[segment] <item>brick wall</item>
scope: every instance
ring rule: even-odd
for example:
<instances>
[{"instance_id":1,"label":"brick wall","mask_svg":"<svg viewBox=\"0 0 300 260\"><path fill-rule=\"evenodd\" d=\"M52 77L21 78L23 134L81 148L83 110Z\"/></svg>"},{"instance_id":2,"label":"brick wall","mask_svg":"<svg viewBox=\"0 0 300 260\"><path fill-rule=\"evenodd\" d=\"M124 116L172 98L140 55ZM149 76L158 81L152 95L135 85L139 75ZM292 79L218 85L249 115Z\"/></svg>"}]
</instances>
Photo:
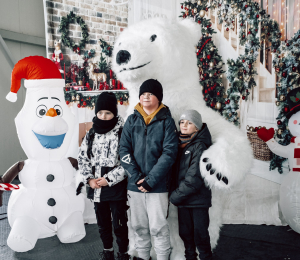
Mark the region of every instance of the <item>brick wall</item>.
<instances>
[{"instance_id":1,"label":"brick wall","mask_svg":"<svg viewBox=\"0 0 300 260\"><path fill-rule=\"evenodd\" d=\"M59 26L62 16L67 16L71 10L72 11L83 18L88 28L89 34L89 44L86 43L85 50L94 49L96 50L96 56L100 56L101 49L99 43L99 39L102 38L112 45L117 37L128 24L128 5L126 0L54 0L48 1L46 1L47 17L47 33L48 47L47 54L48 58L51 58L54 50L54 40L59 40L60 38ZM70 65L70 61L81 60L81 56L74 54L72 50L62 44L62 52L64 56L64 60L61 64L65 63L67 67ZM70 34L69 35L72 40L78 44L81 40L81 27L77 24L70 24L69 27ZM113 3L121 3L125 3L121 5L116 5Z\"/></svg>"}]
</instances>

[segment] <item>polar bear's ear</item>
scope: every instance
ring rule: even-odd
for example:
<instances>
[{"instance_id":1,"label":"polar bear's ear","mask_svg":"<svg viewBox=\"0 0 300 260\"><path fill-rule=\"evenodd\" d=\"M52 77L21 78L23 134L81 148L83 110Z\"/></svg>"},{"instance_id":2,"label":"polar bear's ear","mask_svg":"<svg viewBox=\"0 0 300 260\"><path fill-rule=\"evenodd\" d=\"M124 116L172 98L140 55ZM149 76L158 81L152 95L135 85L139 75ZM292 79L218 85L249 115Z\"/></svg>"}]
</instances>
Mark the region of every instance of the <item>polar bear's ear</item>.
<instances>
[{"instance_id":1,"label":"polar bear's ear","mask_svg":"<svg viewBox=\"0 0 300 260\"><path fill-rule=\"evenodd\" d=\"M201 29L201 25L200 25L193 20L191 19L185 18L187 19L183 19L180 23L189 33L192 39L194 44L197 44L201 36L202 31Z\"/></svg>"}]
</instances>

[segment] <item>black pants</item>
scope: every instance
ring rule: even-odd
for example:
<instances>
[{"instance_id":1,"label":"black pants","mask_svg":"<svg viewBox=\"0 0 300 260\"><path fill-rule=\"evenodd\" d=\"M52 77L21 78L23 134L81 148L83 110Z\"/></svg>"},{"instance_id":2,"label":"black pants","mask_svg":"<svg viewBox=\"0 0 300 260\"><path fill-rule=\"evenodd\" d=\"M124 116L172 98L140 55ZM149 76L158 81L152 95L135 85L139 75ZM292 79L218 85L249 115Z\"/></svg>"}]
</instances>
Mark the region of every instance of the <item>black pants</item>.
<instances>
[{"instance_id":1,"label":"black pants","mask_svg":"<svg viewBox=\"0 0 300 260\"><path fill-rule=\"evenodd\" d=\"M196 246L197 247L201 260L212 260L212 255L210 243L210 239L208 231L209 221L209 216L208 212L209 208L178 208L179 233L180 236L184 243L185 249L185 256L187 260L197 260Z\"/></svg>"},{"instance_id":2,"label":"black pants","mask_svg":"<svg viewBox=\"0 0 300 260\"><path fill-rule=\"evenodd\" d=\"M127 215L127 211L128 207L125 200L120 201L114 201L94 202L96 216L99 229L100 236L104 245L104 249L109 249L113 247L112 224L114 228L114 232L116 236L116 241L118 245L120 254L127 252L129 243L128 234L128 229L127 222L128 220Z\"/></svg>"}]
</instances>

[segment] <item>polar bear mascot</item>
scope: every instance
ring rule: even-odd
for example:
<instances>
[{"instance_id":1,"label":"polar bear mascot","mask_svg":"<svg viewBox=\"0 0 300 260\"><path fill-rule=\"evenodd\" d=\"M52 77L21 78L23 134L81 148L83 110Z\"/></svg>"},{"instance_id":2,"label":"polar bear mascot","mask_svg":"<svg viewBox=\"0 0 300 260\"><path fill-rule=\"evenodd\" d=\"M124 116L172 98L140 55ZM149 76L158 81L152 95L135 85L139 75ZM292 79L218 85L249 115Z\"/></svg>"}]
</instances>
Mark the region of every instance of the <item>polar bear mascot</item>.
<instances>
[{"instance_id":1,"label":"polar bear mascot","mask_svg":"<svg viewBox=\"0 0 300 260\"><path fill-rule=\"evenodd\" d=\"M204 101L199 79L195 48L201 36L201 27L193 21L186 19L180 22L173 23L165 19L157 18L140 22L125 29L115 42L113 53L112 67L117 77L129 91L130 97L130 104L128 110L128 115L132 113L134 107L139 101L139 86L146 80L151 78L159 80L163 87L163 103L170 107L173 118L177 122L182 112L187 109L194 109L201 113L203 120L207 125L212 136L213 144L209 149L204 152L199 164L200 170L207 184L212 190L212 206L210 210L210 225L209 229L212 249L216 246L219 236L220 228L222 224L222 215L224 200L224 193L243 180L251 165L252 159L252 152L250 144L244 134L235 126L224 119L216 112L206 106ZM169 219L172 249L171 259L184 259L184 251L183 244L178 234L177 208L170 204ZM133 248L134 242L133 233L130 229L130 252L135 253Z\"/></svg>"},{"instance_id":2,"label":"polar bear mascot","mask_svg":"<svg viewBox=\"0 0 300 260\"><path fill-rule=\"evenodd\" d=\"M33 249L38 239L57 235L61 243L72 243L80 240L86 235L82 214L84 210L84 201L82 195L76 196L75 184L74 182L75 170L71 164L71 160L66 158L66 154L70 145L75 124L75 117L65 103L64 93L63 89L65 84L55 64L50 60L40 56L31 56L21 60L15 65L12 74L11 92L6 96L9 101L15 102L17 98L17 92L20 87L21 79L25 78L24 85L27 90L24 105L15 119L18 136L22 147L26 154L28 159L15 165L8 171L11 176L13 169L18 173L21 182L20 189L12 192L8 204L8 218L11 229L7 242L8 246L14 251L23 252Z\"/></svg>"}]
</instances>

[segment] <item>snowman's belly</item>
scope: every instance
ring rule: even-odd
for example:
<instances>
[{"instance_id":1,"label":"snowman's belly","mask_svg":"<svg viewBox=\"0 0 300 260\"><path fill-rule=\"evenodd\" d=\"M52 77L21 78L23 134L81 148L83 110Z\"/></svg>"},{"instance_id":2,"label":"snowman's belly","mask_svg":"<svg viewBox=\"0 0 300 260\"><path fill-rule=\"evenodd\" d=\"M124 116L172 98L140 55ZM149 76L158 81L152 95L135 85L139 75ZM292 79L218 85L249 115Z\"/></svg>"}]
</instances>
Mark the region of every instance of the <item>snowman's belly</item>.
<instances>
[{"instance_id":1,"label":"snowman's belly","mask_svg":"<svg viewBox=\"0 0 300 260\"><path fill-rule=\"evenodd\" d=\"M25 161L24 167L20 173L19 176L21 182L24 187L31 189L52 189L64 187L71 185L72 182L74 182L75 171L68 159L57 161L51 161L47 162L31 160L30 159Z\"/></svg>"},{"instance_id":2,"label":"snowman's belly","mask_svg":"<svg viewBox=\"0 0 300 260\"><path fill-rule=\"evenodd\" d=\"M41 237L48 237L52 232L53 236L58 229L73 212L79 211L83 213L84 209L84 201L82 196L76 196L75 192L75 188L72 184L66 187L55 189L27 189L21 185L20 189L12 192L8 205L8 219L11 226L12 226L17 217L28 216L34 218L41 226ZM54 219L57 223L52 223Z\"/></svg>"}]
</instances>

